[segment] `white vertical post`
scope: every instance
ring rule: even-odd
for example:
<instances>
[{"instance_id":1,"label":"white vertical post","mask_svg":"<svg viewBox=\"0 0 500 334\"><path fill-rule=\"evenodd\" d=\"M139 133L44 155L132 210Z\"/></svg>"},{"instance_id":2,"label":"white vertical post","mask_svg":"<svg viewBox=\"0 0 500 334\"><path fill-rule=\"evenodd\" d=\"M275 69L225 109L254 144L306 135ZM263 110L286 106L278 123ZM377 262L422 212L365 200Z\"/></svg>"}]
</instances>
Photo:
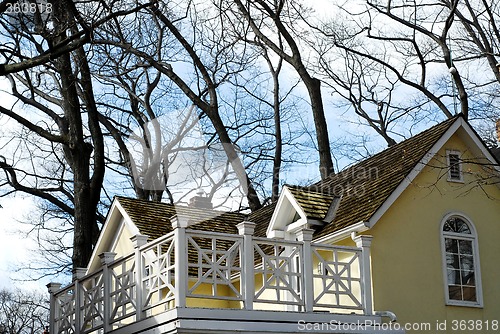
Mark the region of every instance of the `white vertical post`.
<instances>
[{"instance_id":1,"label":"white vertical post","mask_svg":"<svg viewBox=\"0 0 500 334\"><path fill-rule=\"evenodd\" d=\"M372 285L371 276L371 260L370 249L373 237L368 235L360 235L353 238L358 248L361 248L362 252L360 264L361 274L362 296L363 310L366 315L373 315Z\"/></svg>"},{"instance_id":2,"label":"white vertical post","mask_svg":"<svg viewBox=\"0 0 500 334\"><path fill-rule=\"evenodd\" d=\"M55 295L57 291L59 291L61 287L61 283L49 283L48 285L47 283L47 288L50 295L50 308L49 329L49 333L52 334L57 334L58 332L58 328L56 323L55 320L59 312L56 297Z\"/></svg>"},{"instance_id":3,"label":"white vertical post","mask_svg":"<svg viewBox=\"0 0 500 334\"><path fill-rule=\"evenodd\" d=\"M135 251L135 271L134 276L136 291L136 322L144 318L143 309L144 304L143 289L143 282L142 282L144 270L144 265L142 262L142 255L140 251L140 247L146 244L149 238L147 235L137 234L130 238L133 244Z\"/></svg>"},{"instance_id":4,"label":"white vertical post","mask_svg":"<svg viewBox=\"0 0 500 334\"><path fill-rule=\"evenodd\" d=\"M188 287L188 255L186 229L188 224L186 220L180 219L175 215L171 219L172 228L174 229L175 263L175 307L182 308L186 307L186 298Z\"/></svg>"},{"instance_id":5,"label":"white vertical post","mask_svg":"<svg viewBox=\"0 0 500 334\"><path fill-rule=\"evenodd\" d=\"M103 312L104 332L107 333L113 329L110 323L111 307L111 295L110 297L112 281L111 280L111 276L109 268L109 264L115 260L116 253L108 252L104 252L99 255L103 269Z\"/></svg>"},{"instance_id":6,"label":"white vertical post","mask_svg":"<svg viewBox=\"0 0 500 334\"><path fill-rule=\"evenodd\" d=\"M304 307L305 312L313 312L314 302L314 296L312 254L311 243L314 231L315 230L309 229L302 229L296 232L297 240L303 243L303 251L302 256L303 270L302 274L303 280L302 279L303 284L302 289L303 289Z\"/></svg>"},{"instance_id":7,"label":"white vertical post","mask_svg":"<svg viewBox=\"0 0 500 334\"><path fill-rule=\"evenodd\" d=\"M81 333L83 316L82 311L82 304L80 283L80 279L84 276L86 272L86 268L74 268L72 273L72 277L74 285L75 316L75 330L76 334Z\"/></svg>"},{"instance_id":8,"label":"white vertical post","mask_svg":"<svg viewBox=\"0 0 500 334\"><path fill-rule=\"evenodd\" d=\"M243 235L243 251L240 260L240 264L242 267L242 272L240 284L241 286L241 291L243 295L244 308L247 310L252 310L255 292L254 258L253 235L256 224L248 221L243 221L237 225L239 235Z\"/></svg>"}]
</instances>

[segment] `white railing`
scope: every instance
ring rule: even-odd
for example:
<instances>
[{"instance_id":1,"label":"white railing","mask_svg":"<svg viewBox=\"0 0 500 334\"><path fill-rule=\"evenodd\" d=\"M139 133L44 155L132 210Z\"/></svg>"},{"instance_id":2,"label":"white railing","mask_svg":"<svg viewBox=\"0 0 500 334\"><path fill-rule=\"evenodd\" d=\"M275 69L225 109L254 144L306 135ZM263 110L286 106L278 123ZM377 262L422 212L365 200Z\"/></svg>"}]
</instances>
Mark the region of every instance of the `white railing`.
<instances>
[{"instance_id":1,"label":"white railing","mask_svg":"<svg viewBox=\"0 0 500 334\"><path fill-rule=\"evenodd\" d=\"M346 247L312 243L312 230L302 230L297 233L297 241L253 237L254 223L244 222L238 225L239 235L218 233L187 229L187 225L174 220L172 233L147 243L147 237L140 235L132 237L136 252L114 261L114 253L101 253L102 269L82 277L77 277L71 285L62 289L60 284L48 284L51 295L51 334L68 334L105 333L176 307L201 307L255 310L275 310L305 312L320 311L372 314L372 309L369 254L371 237L361 235L355 239L357 247Z\"/></svg>"}]
</instances>

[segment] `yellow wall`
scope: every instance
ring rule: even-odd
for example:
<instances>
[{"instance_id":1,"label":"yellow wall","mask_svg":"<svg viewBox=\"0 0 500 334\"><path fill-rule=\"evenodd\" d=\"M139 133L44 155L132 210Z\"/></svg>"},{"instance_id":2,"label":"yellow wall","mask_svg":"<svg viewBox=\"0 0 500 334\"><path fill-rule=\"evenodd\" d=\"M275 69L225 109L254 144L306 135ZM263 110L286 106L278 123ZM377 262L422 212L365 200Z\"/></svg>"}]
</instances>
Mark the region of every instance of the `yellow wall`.
<instances>
[{"instance_id":1,"label":"yellow wall","mask_svg":"<svg viewBox=\"0 0 500 334\"><path fill-rule=\"evenodd\" d=\"M113 252L117 253L116 257L115 258L117 259L121 257L126 256L134 252L133 244L132 244L131 240L132 234L129 229L125 226L121 226L121 230L118 236L117 237L117 241L115 246L113 250ZM123 221L121 224L125 225L124 224Z\"/></svg>"},{"instance_id":2,"label":"yellow wall","mask_svg":"<svg viewBox=\"0 0 500 334\"><path fill-rule=\"evenodd\" d=\"M374 227L366 233L374 236L372 246L372 261L375 310L389 310L395 312L400 323L430 323L434 332L438 332L435 328L437 321L441 322L447 321L447 332L452 334L452 321L469 320L481 320L484 329L486 325L485 321L500 321L500 261L500 192L498 186L487 186L482 189L471 184L475 176L464 174L465 184L447 182L446 170L429 167L438 165L439 161L432 161L402 194ZM477 231L482 281L484 308L445 306L445 292L440 234L440 225L445 215L451 212L461 212L471 219ZM471 153L465 143L455 136L448 141L438 155L443 162L446 149L460 150L466 156ZM481 168L477 165L467 164L463 171L480 172ZM475 328L467 333L478 333L482 332ZM438 174L445 174L438 181Z\"/></svg>"}]
</instances>

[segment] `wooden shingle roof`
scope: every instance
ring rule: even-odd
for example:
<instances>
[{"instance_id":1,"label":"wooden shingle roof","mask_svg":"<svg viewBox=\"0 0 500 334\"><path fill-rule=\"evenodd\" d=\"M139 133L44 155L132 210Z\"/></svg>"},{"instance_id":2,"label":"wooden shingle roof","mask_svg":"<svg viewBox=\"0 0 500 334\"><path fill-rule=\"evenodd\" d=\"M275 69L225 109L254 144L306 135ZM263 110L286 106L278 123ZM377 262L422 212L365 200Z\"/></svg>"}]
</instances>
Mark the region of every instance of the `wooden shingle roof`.
<instances>
[{"instance_id":1,"label":"wooden shingle roof","mask_svg":"<svg viewBox=\"0 0 500 334\"><path fill-rule=\"evenodd\" d=\"M254 235L258 237L266 237L267 229L271 219L273 213L276 207L276 202L274 202L261 208L251 213L248 217L248 221L252 222L256 224Z\"/></svg>"},{"instance_id":2,"label":"wooden shingle roof","mask_svg":"<svg viewBox=\"0 0 500 334\"><path fill-rule=\"evenodd\" d=\"M196 208L192 207L153 202L123 197L116 197L117 200L137 227L141 234L147 235L152 239L158 238L172 231L171 222L170 218L175 215L189 220L190 224L189 228L205 231L209 231L236 234L238 233L236 225L244 220L246 216L240 213L226 212Z\"/></svg>"},{"instance_id":3,"label":"wooden shingle roof","mask_svg":"<svg viewBox=\"0 0 500 334\"><path fill-rule=\"evenodd\" d=\"M441 123L342 171L308 187L287 186L297 202L301 207L308 218L324 221L327 214L334 201L339 201L333 222L329 222L315 231L315 239L324 236L356 223L369 220L423 157L456 120L458 116ZM186 218L193 224L189 228L207 231L211 231L238 234L236 225L245 220L256 223L255 236L265 237L271 218L276 207L275 202L251 213L248 217L242 213L224 212L152 202L121 197L116 198L143 235L147 235L154 239L172 231L170 218L175 215Z\"/></svg>"},{"instance_id":4,"label":"wooden shingle roof","mask_svg":"<svg viewBox=\"0 0 500 334\"><path fill-rule=\"evenodd\" d=\"M377 210L424 156L455 121L458 117L454 117L391 147L375 155L307 188L311 190L341 197L339 205L333 222L324 226L315 232L315 238L324 236L358 222L368 221Z\"/></svg>"},{"instance_id":5,"label":"wooden shingle roof","mask_svg":"<svg viewBox=\"0 0 500 334\"><path fill-rule=\"evenodd\" d=\"M301 207L308 218L312 219L321 220L325 219L327 213L330 208L335 197L334 193L328 193L315 191L310 188L287 186L289 190L292 194L297 202Z\"/></svg>"}]
</instances>

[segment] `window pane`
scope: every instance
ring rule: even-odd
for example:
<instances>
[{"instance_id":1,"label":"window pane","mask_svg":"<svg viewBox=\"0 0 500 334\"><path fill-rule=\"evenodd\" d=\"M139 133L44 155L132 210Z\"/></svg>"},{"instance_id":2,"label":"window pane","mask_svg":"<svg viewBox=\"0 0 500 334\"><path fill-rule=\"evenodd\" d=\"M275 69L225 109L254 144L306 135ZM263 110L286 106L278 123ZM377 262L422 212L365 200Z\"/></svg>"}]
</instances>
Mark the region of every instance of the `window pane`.
<instances>
[{"instance_id":1,"label":"window pane","mask_svg":"<svg viewBox=\"0 0 500 334\"><path fill-rule=\"evenodd\" d=\"M469 227L461 218L455 217L450 217L445 223L443 227L443 231L448 232L471 234L470 228Z\"/></svg>"},{"instance_id":2,"label":"window pane","mask_svg":"<svg viewBox=\"0 0 500 334\"><path fill-rule=\"evenodd\" d=\"M460 258L460 269L469 271L473 271L474 269L473 257L468 255L461 255Z\"/></svg>"},{"instance_id":3,"label":"window pane","mask_svg":"<svg viewBox=\"0 0 500 334\"><path fill-rule=\"evenodd\" d=\"M447 272L447 278L448 284L453 285L461 285L461 271L459 270L448 269Z\"/></svg>"},{"instance_id":4,"label":"window pane","mask_svg":"<svg viewBox=\"0 0 500 334\"><path fill-rule=\"evenodd\" d=\"M449 285L448 289L449 291L449 299L452 300L463 300L462 298L462 294L461 287L456 285Z\"/></svg>"},{"instance_id":5,"label":"window pane","mask_svg":"<svg viewBox=\"0 0 500 334\"><path fill-rule=\"evenodd\" d=\"M456 269L460 269L459 256L454 254L447 253L446 256L447 268Z\"/></svg>"},{"instance_id":6,"label":"window pane","mask_svg":"<svg viewBox=\"0 0 500 334\"><path fill-rule=\"evenodd\" d=\"M474 287L464 287L462 288L463 292L463 300L467 301L471 301L476 302L477 300L476 292L476 288Z\"/></svg>"},{"instance_id":7,"label":"window pane","mask_svg":"<svg viewBox=\"0 0 500 334\"><path fill-rule=\"evenodd\" d=\"M462 285L473 286L475 286L475 279L474 272L472 271L461 271L462 279Z\"/></svg>"},{"instance_id":8,"label":"window pane","mask_svg":"<svg viewBox=\"0 0 500 334\"><path fill-rule=\"evenodd\" d=\"M446 251L447 253L451 253L458 254L458 241L457 239L445 238L445 245Z\"/></svg>"},{"instance_id":9,"label":"window pane","mask_svg":"<svg viewBox=\"0 0 500 334\"><path fill-rule=\"evenodd\" d=\"M459 253L462 254L468 254L472 255L473 254L472 245L472 241L470 240L460 240L458 241L459 245Z\"/></svg>"},{"instance_id":10,"label":"window pane","mask_svg":"<svg viewBox=\"0 0 500 334\"><path fill-rule=\"evenodd\" d=\"M449 222L449 221L450 220L446 221L443 227L443 231L452 231L452 228Z\"/></svg>"}]
</instances>

